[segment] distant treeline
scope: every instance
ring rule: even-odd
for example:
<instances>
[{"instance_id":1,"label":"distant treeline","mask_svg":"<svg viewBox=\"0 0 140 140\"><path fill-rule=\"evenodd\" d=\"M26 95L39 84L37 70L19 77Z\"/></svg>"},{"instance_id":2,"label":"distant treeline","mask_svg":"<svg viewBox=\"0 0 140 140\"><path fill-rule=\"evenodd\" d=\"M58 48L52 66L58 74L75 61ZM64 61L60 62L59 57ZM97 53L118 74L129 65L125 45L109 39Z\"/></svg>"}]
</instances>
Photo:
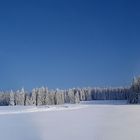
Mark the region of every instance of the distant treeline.
<instances>
[{"instance_id":1,"label":"distant treeline","mask_svg":"<svg viewBox=\"0 0 140 140\"><path fill-rule=\"evenodd\" d=\"M43 87L39 88L33 89L31 93L28 92L23 89L19 90L15 92L11 91L10 93L1 93L0 96L0 105L55 105L67 103L79 103L80 101L99 100L124 100L128 99L129 88L86 88L80 89L77 88L65 90L55 89L57 90L48 90L48 88L46 87Z\"/></svg>"},{"instance_id":2,"label":"distant treeline","mask_svg":"<svg viewBox=\"0 0 140 140\"><path fill-rule=\"evenodd\" d=\"M2 92L0 94L0 105L4 105L2 106L9 105L13 105L11 106L18 105L33 105L37 106L42 105L55 105L67 103L73 103L71 104L78 103L81 101L100 100L128 100L128 103L140 103L140 78L134 78L132 85L129 87L109 88L76 88L65 90L55 89L57 90L50 90L46 87L36 88L31 91L33 92L28 92L23 89L19 90L15 92L11 91L6 93Z\"/></svg>"}]
</instances>

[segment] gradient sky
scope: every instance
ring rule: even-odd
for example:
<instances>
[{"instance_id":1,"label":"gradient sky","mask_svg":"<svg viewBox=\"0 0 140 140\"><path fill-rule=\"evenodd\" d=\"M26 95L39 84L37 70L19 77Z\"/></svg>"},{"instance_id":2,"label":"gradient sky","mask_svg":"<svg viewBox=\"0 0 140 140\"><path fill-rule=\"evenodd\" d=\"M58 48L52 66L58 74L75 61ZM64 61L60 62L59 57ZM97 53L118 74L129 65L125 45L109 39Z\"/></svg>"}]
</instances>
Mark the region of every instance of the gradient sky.
<instances>
[{"instance_id":1,"label":"gradient sky","mask_svg":"<svg viewBox=\"0 0 140 140\"><path fill-rule=\"evenodd\" d=\"M140 75L140 2L137 0L117 0L113 1L103 0L90 0L80 1L74 0L65 1L57 0L31 0L16 0L1 0L0 3L0 88L4 90L17 89L24 87L27 89L31 89L34 87L47 86L50 88L68 88L75 87L98 86L120 86L129 85L134 75Z\"/></svg>"}]
</instances>

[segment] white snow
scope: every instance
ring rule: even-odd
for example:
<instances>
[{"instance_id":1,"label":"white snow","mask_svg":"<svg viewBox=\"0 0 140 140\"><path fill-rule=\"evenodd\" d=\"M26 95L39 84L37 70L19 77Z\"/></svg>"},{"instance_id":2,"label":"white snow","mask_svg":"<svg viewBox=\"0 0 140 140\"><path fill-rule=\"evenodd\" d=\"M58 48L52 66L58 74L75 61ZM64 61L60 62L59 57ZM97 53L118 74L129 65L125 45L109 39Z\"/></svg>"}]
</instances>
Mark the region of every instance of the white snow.
<instances>
[{"instance_id":1,"label":"white snow","mask_svg":"<svg viewBox=\"0 0 140 140\"><path fill-rule=\"evenodd\" d=\"M83 102L80 104L71 105L71 104L62 105L54 106L30 107L24 107L20 106L12 107L0 107L0 139L3 140L139 140L140 120L140 105L126 105L126 101L118 101L120 102L112 101L92 101L90 102Z\"/></svg>"},{"instance_id":2,"label":"white snow","mask_svg":"<svg viewBox=\"0 0 140 140\"><path fill-rule=\"evenodd\" d=\"M40 106L36 107L32 106L14 106L0 107L0 115L6 115L17 114L30 113L41 112L56 111L69 110L73 110L83 108L88 107L88 105L84 105L84 106L79 104L75 105L76 104L67 104L63 105L58 105L44 106Z\"/></svg>"}]
</instances>

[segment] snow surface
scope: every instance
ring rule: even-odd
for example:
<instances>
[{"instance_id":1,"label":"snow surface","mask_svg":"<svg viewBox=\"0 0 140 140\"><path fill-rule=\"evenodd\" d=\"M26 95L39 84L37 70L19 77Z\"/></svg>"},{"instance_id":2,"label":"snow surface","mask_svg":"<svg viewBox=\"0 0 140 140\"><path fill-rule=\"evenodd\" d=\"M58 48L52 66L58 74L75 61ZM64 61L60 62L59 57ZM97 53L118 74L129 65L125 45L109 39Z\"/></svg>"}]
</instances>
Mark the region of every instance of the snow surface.
<instances>
[{"instance_id":1,"label":"snow surface","mask_svg":"<svg viewBox=\"0 0 140 140\"><path fill-rule=\"evenodd\" d=\"M90 102L83 102L80 104L71 105L71 104L62 105L54 106L30 107L14 106L16 107L0 107L0 139L5 140L88 140L139 140L140 120L140 105L127 105L125 101L118 101L120 102L112 101L92 101Z\"/></svg>"}]
</instances>

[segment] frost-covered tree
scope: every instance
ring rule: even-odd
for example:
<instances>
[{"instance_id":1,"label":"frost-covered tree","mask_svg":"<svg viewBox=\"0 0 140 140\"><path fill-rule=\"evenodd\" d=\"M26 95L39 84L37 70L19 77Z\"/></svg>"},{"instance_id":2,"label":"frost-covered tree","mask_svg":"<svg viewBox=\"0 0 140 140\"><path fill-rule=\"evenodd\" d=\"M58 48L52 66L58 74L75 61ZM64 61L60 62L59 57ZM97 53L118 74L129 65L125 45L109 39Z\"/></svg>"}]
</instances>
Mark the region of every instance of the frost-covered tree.
<instances>
[{"instance_id":1,"label":"frost-covered tree","mask_svg":"<svg viewBox=\"0 0 140 140\"><path fill-rule=\"evenodd\" d=\"M15 105L25 105L25 92L23 87L21 90L16 91L15 96Z\"/></svg>"},{"instance_id":2,"label":"frost-covered tree","mask_svg":"<svg viewBox=\"0 0 140 140\"><path fill-rule=\"evenodd\" d=\"M11 90L9 96L9 104L10 106L14 106L15 104L14 92Z\"/></svg>"},{"instance_id":3,"label":"frost-covered tree","mask_svg":"<svg viewBox=\"0 0 140 140\"><path fill-rule=\"evenodd\" d=\"M9 94L6 92L1 92L0 95L0 104L1 106L5 106L9 105Z\"/></svg>"},{"instance_id":4,"label":"frost-covered tree","mask_svg":"<svg viewBox=\"0 0 140 140\"><path fill-rule=\"evenodd\" d=\"M55 104L64 104L65 100L64 102L64 91L59 89L57 89L55 93Z\"/></svg>"},{"instance_id":5,"label":"frost-covered tree","mask_svg":"<svg viewBox=\"0 0 140 140\"><path fill-rule=\"evenodd\" d=\"M136 104L140 103L140 77L135 78L134 76L133 80L130 90L129 98L128 99L128 103Z\"/></svg>"}]
</instances>

